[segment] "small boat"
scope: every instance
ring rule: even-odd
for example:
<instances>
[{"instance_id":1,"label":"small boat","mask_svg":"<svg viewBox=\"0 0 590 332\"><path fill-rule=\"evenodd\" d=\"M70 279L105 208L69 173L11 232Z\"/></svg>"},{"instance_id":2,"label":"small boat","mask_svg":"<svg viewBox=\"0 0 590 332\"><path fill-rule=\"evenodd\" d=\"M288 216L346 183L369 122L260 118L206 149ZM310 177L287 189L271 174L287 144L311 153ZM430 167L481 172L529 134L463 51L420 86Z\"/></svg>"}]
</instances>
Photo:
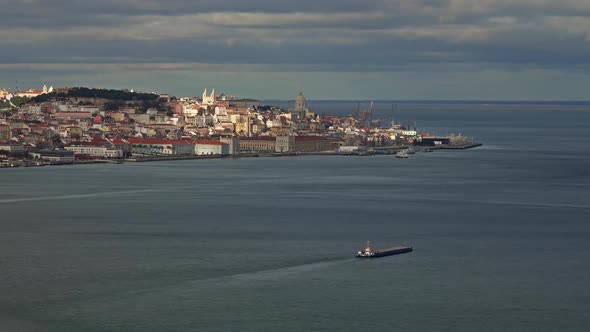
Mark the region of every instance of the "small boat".
<instances>
[{"instance_id":1,"label":"small boat","mask_svg":"<svg viewBox=\"0 0 590 332\"><path fill-rule=\"evenodd\" d=\"M400 246L388 248L380 249L373 249L368 240L365 248L357 252L356 257L361 258L374 258L392 255L404 253L413 251L413 248L410 246Z\"/></svg>"},{"instance_id":2,"label":"small boat","mask_svg":"<svg viewBox=\"0 0 590 332\"><path fill-rule=\"evenodd\" d=\"M400 150L402 151L397 152L395 156L397 158L409 158L409 157L406 151L404 150Z\"/></svg>"}]
</instances>

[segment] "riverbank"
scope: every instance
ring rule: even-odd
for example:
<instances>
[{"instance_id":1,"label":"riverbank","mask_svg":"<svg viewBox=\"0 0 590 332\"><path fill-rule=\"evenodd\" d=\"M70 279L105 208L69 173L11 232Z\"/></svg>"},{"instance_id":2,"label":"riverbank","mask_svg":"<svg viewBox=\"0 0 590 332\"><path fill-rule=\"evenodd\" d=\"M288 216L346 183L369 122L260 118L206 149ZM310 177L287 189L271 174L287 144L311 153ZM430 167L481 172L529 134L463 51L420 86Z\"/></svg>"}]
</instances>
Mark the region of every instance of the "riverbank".
<instances>
[{"instance_id":1,"label":"riverbank","mask_svg":"<svg viewBox=\"0 0 590 332\"><path fill-rule=\"evenodd\" d=\"M311 152L271 153L248 153L224 156L218 155L192 155L170 156L136 156L132 158L120 159L76 160L72 162L64 162L33 160L5 160L0 163L0 168L35 167L73 165L102 164L108 163L115 164L164 161L185 160L213 159L230 158L246 158L269 157L291 157L311 155L316 156L371 156L379 154L394 154L400 151L410 149L416 152L431 152L437 150L464 150L482 146L482 143L471 143L473 144L446 146L399 146L372 148L362 151L345 152L333 151Z\"/></svg>"}]
</instances>

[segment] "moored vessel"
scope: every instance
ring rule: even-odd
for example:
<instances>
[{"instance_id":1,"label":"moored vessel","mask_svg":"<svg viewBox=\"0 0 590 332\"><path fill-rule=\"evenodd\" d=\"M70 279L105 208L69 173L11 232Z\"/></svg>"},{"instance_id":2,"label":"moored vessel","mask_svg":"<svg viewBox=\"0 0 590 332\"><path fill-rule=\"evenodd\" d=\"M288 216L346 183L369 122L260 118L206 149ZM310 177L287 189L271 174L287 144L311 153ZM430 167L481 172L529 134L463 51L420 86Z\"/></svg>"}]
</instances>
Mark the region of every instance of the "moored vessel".
<instances>
[{"instance_id":1,"label":"moored vessel","mask_svg":"<svg viewBox=\"0 0 590 332\"><path fill-rule=\"evenodd\" d=\"M413 248L410 246L400 246L381 249L373 249L368 240L366 247L361 250L357 252L356 257L363 258L374 258L392 255L404 253L413 251Z\"/></svg>"},{"instance_id":2,"label":"moored vessel","mask_svg":"<svg viewBox=\"0 0 590 332\"><path fill-rule=\"evenodd\" d=\"M400 150L402 151L397 152L395 156L397 158L409 158L409 157L406 151L404 150Z\"/></svg>"}]
</instances>

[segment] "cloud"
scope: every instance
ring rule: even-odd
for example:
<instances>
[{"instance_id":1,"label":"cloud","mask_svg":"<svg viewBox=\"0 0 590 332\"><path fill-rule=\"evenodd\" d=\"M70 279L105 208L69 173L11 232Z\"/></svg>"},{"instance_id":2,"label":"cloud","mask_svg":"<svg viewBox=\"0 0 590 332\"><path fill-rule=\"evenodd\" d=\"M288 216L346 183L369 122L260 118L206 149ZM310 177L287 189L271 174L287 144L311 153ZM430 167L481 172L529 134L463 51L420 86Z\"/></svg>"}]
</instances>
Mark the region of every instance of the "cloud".
<instances>
[{"instance_id":1,"label":"cloud","mask_svg":"<svg viewBox=\"0 0 590 332\"><path fill-rule=\"evenodd\" d=\"M54 0L50 3L40 0L5 0L0 15L0 39L3 46L0 56L0 70L72 71L87 72L94 70L147 71L176 71L181 70L263 72L293 71L354 72L398 72L404 70L424 71L435 70L556 70L567 73L590 64L590 2L586 0L346 0L339 1L242 0L194 1L118 0L86 1Z\"/></svg>"}]
</instances>

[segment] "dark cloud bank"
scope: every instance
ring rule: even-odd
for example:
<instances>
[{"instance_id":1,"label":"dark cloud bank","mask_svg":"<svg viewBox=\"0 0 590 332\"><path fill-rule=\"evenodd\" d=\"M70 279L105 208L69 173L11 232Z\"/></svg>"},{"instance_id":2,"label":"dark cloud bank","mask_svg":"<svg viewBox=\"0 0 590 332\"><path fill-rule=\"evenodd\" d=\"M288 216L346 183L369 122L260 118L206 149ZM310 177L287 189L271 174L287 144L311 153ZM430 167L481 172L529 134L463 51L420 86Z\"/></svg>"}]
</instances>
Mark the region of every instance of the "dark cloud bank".
<instances>
[{"instance_id":1,"label":"dark cloud bank","mask_svg":"<svg viewBox=\"0 0 590 332\"><path fill-rule=\"evenodd\" d=\"M0 12L0 38L4 47L0 55L0 70L7 76L23 76L33 80L36 73L47 78L110 71L163 71L177 74L182 71L295 72L352 73L414 72L425 78L424 72L468 73L486 71L481 77L492 79L498 75L489 73L516 73L533 70L537 81L542 72L550 72L562 78L576 74L576 82L584 81L590 58L590 2L585 0L486 0L310 1L306 0L204 1L125 1L7 0ZM0 78L0 84L8 82L8 78Z\"/></svg>"}]
</instances>

